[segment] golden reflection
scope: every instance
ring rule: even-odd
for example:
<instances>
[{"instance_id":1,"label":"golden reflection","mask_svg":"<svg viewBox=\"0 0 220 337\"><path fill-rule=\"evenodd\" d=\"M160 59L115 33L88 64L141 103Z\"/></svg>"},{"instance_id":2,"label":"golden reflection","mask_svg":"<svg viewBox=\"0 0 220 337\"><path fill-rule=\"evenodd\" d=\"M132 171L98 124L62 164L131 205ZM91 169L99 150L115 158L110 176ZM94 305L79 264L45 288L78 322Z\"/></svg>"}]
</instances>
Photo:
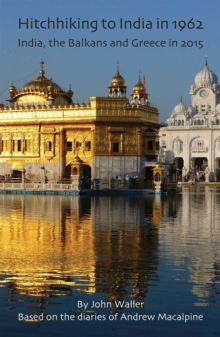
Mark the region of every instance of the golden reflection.
<instances>
[{"instance_id":1,"label":"golden reflection","mask_svg":"<svg viewBox=\"0 0 220 337\"><path fill-rule=\"evenodd\" d=\"M71 295L75 291L90 293L100 292L108 294L110 300L116 300L126 296L136 299L143 299L147 291L147 280L156 275L158 260L158 229L159 219L162 214L161 210L156 212L156 227L154 223L154 209L160 209L155 198L115 198L103 197L99 198L81 197L38 196L0 195L0 241L2 245L0 261L0 276L0 286L9 283L11 293L42 297L65 296ZM145 227L141 225L144 221L142 211L145 207L145 203L150 211L149 220Z\"/></svg>"},{"instance_id":2,"label":"golden reflection","mask_svg":"<svg viewBox=\"0 0 220 337\"><path fill-rule=\"evenodd\" d=\"M86 218L83 222L83 226L78 225L83 215L80 211L79 198L73 198L26 197L14 196L10 197L11 207L8 208L6 198L0 195L1 205L4 211L1 215L0 224L0 241L4 243L1 250L1 272L8 275L6 279L9 281L12 288L16 287L22 293L32 295L36 295L48 293L48 295L66 292L70 292L70 289L63 289L61 285L72 286L77 286L77 278L83 278L85 286L89 287L88 291L92 291L92 283L94 272L94 261L93 234L91 228L91 220ZM75 281L68 276L74 274ZM88 272L85 276L83 272L84 268Z\"/></svg>"}]
</instances>

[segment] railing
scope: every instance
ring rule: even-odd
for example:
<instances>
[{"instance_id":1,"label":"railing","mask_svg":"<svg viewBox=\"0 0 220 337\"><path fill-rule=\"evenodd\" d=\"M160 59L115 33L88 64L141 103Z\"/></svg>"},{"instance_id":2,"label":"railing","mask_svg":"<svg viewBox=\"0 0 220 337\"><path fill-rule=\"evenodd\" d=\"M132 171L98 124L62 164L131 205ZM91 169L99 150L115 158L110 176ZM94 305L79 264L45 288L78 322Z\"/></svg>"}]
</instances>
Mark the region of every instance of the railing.
<instances>
[{"instance_id":1,"label":"railing","mask_svg":"<svg viewBox=\"0 0 220 337\"><path fill-rule=\"evenodd\" d=\"M0 182L0 189L9 190L14 190L12 189L21 190L50 190L48 191L55 190L70 190L79 191L79 185L76 183L71 184L61 183L33 183L25 182L24 184L16 182L10 182L12 183L4 182Z\"/></svg>"},{"instance_id":2,"label":"railing","mask_svg":"<svg viewBox=\"0 0 220 337\"><path fill-rule=\"evenodd\" d=\"M77 180L71 183L65 179L63 180L45 183L39 182L26 182L24 183L20 182L20 179L15 179L11 182L0 182L0 189L5 190L20 190L51 191L78 191L86 189L93 189L92 185L88 187L81 184ZM102 180L101 189L108 190L114 189L121 190L154 190L155 188L153 181L138 180L132 179L128 182L122 181L117 182L117 188L113 188L109 183L109 180ZM164 191L172 190L176 189L177 183L176 181L170 181L168 182L164 182Z\"/></svg>"}]
</instances>

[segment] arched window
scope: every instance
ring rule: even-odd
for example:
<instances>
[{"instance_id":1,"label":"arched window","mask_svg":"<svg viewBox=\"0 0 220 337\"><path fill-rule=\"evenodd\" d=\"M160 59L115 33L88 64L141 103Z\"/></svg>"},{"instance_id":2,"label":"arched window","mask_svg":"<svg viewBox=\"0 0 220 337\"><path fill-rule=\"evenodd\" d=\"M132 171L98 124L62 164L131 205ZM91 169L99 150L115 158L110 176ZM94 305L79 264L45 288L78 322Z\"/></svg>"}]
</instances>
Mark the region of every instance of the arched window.
<instances>
[{"instance_id":1,"label":"arched window","mask_svg":"<svg viewBox=\"0 0 220 337\"><path fill-rule=\"evenodd\" d=\"M181 124L181 121L179 119L178 121L178 126L182 125Z\"/></svg>"},{"instance_id":2,"label":"arched window","mask_svg":"<svg viewBox=\"0 0 220 337\"><path fill-rule=\"evenodd\" d=\"M184 120L182 120L182 126L184 126Z\"/></svg>"},{"instance_id":3,"label":"arched window","mask_svg":"<svg viewBox=\"0 0 220 337\"><path fill-rule=\"evenodd\" d=\"M218 126L219 124L219 120L217 118L216 123Z\"/></svg>"},{"instance_id":4,"label":"arched window","mask_svg":"<svg viewBox=\"0 0 220 337\"><path fill-rule=\"evenodd\" d=\"M194 121L194 125L198 124L197 123L195 119Z\"/></svg>"},{"instance_id":5,"label":"arched window","mask_svg":"<svg viewBox=\"0 0 220 337\"><path fill-rule=\"evenodd\" d=\"M77 175L78 170L77 169L75 166L73 169L73 175Z\"/></svg>"},{"instance_id":6,"label":"arched window","mask_svg":"<svg viewBox=\"0 0 220 337\"><path fill-rule=\"evenodd\" d=\"M201 120L201 125L204 125L204 120Z\"/></svg>"},{"instance_id":7,"label":"arched window","mask_svg":"<svg viewBox=\"0 0 220 337\"><path fill-rule=\"evenodd\" d=\"M47 141L45 145L45 150L48 151L52 151L52 142L51 141Z\"/></svg>"},{"instance_id":8,"label":"arched window","mask_svg":"<svg viewBox=\"0 0 220 337\"><path fill-rule=\"evenodd\" d=\"M85 149L86 151L90 151L91 149L91 141L86 141L85 144Z\"/></svg>"},{"instance_id":9,"label":"arched window","mask_svg":"<svg viewBox=\"0 0 220 337\"><path fill-rule=\"evenodd\" d=\"M183 142L179 139L177 139L174 144L174 150L178 153L182 152L183 150Z\"/></svg>"},{"instance_id":10,"label":"arched window","mask_svg":"<svg viewBox=\"0 0 220 337\"><path fill-rule=\"evenodd\" d=\"M196 139L194 142L194 146L198 148L201 148L205 146L205 143L203 139Z\"/></svg>"},{"instance_id":11,"label":"arched window","mask_svg":"<svg viewBox=\"0 0 220 337\"><path fill-rule=\"evenodd\" d=\"M156 173L155 177L155 181L160 181L160 174L158 173Z\"/></svg>"}]
</instances>

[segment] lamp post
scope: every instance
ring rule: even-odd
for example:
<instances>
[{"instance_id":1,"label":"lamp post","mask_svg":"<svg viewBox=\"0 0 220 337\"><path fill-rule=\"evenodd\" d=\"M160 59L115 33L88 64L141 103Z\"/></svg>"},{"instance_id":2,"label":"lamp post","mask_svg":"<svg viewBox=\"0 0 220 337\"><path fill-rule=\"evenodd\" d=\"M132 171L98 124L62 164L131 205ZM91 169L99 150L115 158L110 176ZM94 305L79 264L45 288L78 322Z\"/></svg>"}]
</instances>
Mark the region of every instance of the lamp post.
<instances>
[{"instance_id":1,"label":"lamp post","mask_svg":"<svg viewBox=\"0 0 220 337\"><path fill-rule=\"evenodd\" d=\"M24 191L25 189L25 175L26 171L24 168L22 171L22 184Z\"/></svg>"}]
</instances>

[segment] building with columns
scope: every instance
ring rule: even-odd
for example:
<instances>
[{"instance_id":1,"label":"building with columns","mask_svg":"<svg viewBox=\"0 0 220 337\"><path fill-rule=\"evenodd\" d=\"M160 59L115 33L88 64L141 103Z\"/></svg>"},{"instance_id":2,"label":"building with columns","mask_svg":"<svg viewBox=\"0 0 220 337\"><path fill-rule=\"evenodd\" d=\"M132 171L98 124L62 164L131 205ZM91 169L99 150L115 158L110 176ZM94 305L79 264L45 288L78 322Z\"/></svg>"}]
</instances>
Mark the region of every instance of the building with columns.
<instances>
[{"instance_id":1,"label":"building with columns","mask_svg":"<svg viewBox=\"0 0 220 337\"><path fill-rule=\"evenodd\" d=\"M179 104L175 106L170 118L167 121L164 127L160 128L159 136L160 138L160 151L159 158L163 163L176 164L180 171L180 175L185 176L190 170L205 171L209 181L220 181L220 88L218 83L218 79L215 73L209 69L207 59L206 59L204 68L196 75L194 84L190 87L191 103L188 108L184 105L181 99Z\"/></svg>"},{"instance_id":2,"label":"building with columns","mask_svg":"<svg viewBox=\"0 0 220 337\"><path fill-rule=\"evenodd\" d=\"M13 85L9 88L10 94L10 106L0 104L0 175L12 174L16 175L25 170L27 179L34 181L42 181L46 175L49 180L57 181L64 178L68 178L72 175L79 175L76 163L80 163L82 170L81 174L92 179L101 179L108 182L110 178L117 176L123 179L127 174L131 177L144 175L143 163L151 160L158 155L159 145L158 131L160 126L158 110L149 103L145 85L140 79L133 90L131 104L126 96L126 87L125 82L119 71L119 66L108 87L108 97L90 97L89 104L83 104L74 103L72 90L65 91L58 85L46 77L44 64L42 61L39 77L26 84L19 90Z\"/></svg>"}]
</instances>

